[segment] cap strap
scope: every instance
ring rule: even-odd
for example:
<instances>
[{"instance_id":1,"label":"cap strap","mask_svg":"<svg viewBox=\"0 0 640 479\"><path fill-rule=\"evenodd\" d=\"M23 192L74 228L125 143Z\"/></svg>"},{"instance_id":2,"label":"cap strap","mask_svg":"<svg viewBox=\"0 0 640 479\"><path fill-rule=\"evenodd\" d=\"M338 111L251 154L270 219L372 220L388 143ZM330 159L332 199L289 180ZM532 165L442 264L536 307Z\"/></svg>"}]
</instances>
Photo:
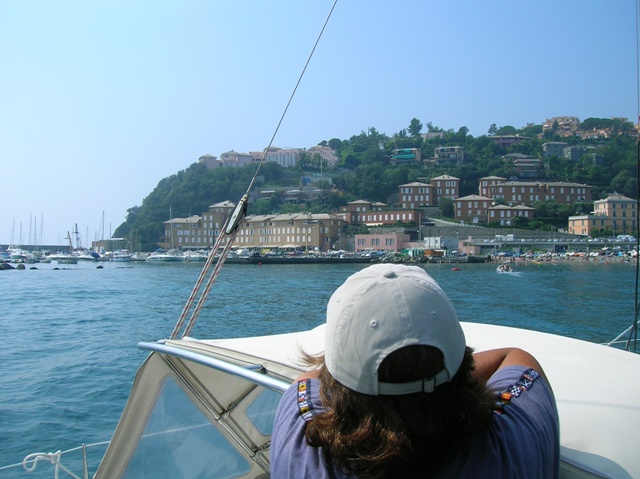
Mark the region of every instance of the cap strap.
<instances>
[{"instance_id":1,"label":"cap strap","mask_svg":"<svg viewBox=\"0 0 640 479\"><path fill-rule=\"evenodd\" d=\"M396 383L378 382L378 395L402 395L422 392L431 393L439 385L449 381L450 377L446 369L443 369L432 377L405 383Z\"/></svg>"}]
</instances>

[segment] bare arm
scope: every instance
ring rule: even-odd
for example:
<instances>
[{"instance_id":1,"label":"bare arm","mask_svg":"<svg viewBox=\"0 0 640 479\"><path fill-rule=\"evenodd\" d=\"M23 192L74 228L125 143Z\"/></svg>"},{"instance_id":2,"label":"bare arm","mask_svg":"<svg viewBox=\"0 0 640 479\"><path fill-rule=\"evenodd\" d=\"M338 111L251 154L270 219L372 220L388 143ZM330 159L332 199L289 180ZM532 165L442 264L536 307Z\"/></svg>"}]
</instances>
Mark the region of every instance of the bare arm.
<instances>
[{"instance_id":1,"label":"bare arm","mask_svg":"<svg viewBox=\"0 0 640 479\"><path fill-rule=\"evenodd\" d=\"M545 376L540 364L532 355L522 349L514 348L503 348L474 353L475 367L474 375L485 384L488 380L497 370L510 365L519 365L534 369L543 376Z\"/></svg>"},{"instance_id":2,"label":"bare arm","mask_svg":"<svg viewBox=\"0 0 640 479\"><path fill-rule=\"evenodd\" d=\"M320 369L316 369L308 371L302 373L299 377L298 376L294 382L295 382L306 379L318 379L320 374Z\"/></svg>"}]
</instances>

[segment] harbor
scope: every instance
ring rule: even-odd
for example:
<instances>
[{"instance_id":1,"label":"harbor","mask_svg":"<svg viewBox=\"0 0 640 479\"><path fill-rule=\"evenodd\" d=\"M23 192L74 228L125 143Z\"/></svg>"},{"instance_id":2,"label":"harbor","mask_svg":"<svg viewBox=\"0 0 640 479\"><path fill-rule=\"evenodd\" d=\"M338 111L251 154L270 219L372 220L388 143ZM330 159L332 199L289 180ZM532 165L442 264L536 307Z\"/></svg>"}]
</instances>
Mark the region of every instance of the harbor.
<instances>
[{"instance_id":1,"label":"harbor","mask_svg":"<svg viewBox=\"0 0 640 479\"><path fill-rule=\"evenodd\" d=\"M434 227L421 227L415 241L407 243L407 247L399 250L369 249L358 249L354 237L345 236L343 243L348 249L322 251L319 247L258 245L232 248L226 261L235 264L258 264L262 265L283 264L365 264L379 262L431 263L450 263L475 264L501 260L505 258L540 261L629 261L637 256L635 237L623 236L597 238L540 231L518 230L502 230L491 228L450 224L441 221ZM78 262L131 262L172 263L181 262L204 263L212 251L206 248L165 249L160 248L153 252L131 251L120 241L114 251L105 251L103 247L88 249L74 249L57 245L17 247L8 245L0 245L0 264L4 264L4 269L11 269L22 262L27 267L32 264L53 262L62 265L74 264Z\"/></svg>"}]
</instances>

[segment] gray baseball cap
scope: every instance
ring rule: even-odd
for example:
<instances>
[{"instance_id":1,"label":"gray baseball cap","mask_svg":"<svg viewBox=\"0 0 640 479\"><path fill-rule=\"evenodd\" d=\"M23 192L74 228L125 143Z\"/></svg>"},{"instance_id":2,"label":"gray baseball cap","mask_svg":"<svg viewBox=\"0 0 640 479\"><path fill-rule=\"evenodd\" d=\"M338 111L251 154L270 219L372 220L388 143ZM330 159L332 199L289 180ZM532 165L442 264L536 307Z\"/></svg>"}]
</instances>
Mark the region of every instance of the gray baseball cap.
<instances>
[{"instance_id":1,"label":"gray baseball cap","mask_svg":"<svg viewBox=\"0 0 640 479\"><path fill-rule=\"evenodd\" d=\"M421 267L392 264L376 264L351 275L333 294L328 304L325 343L325 363L333 378L349 389L368 395L400 395L421 392L432 392L437 386L450 380L460 367L465 351L466 340L453 305L438 284ZM383 360L392 352L410 345L426 345L434 347L443 352L444 368L433 377L407 383L387 383L378 381L378 369Z\"/></svg>"}]
</instances>

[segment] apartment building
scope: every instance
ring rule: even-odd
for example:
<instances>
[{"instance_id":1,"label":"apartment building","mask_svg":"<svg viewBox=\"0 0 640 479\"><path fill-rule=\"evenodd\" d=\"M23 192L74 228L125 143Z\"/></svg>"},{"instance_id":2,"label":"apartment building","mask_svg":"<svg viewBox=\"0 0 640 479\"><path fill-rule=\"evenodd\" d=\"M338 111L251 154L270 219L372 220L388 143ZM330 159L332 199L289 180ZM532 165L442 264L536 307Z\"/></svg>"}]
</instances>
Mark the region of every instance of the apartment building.
<instances>
[{"instance_id":1,"label":"apartment building","mask_svg":"<svg viewBox=\"0 0 640 479\"><path fill-rule=\"evenodd\" d=\"M493 198L486 196L474 195L470 195L454 200L455 212L455 219L467 223L477 224L498 223L502 225L511 225L514 218L519 217L530 219L534 217L534 208L522 205L507 205L497 204Z\"/></svg>"},{"instance_id":2,"label":"apartment building","mask_svg":"<svg viewBox=\"0 0 640 479\"><path fill-rule=\"evenodd\" d=\"M340 212L344 212L355 213L371 211L382 211L388 207L385 203L377 202L373 202L365 200L356 200L350 202L346 205L340 208Z\"/></svg>"},{"instance_id":3,"label":"apartment building","mask_svg":"<svg viewBox=\"0 0 640 479\"><path fill-rule=\"evenodd\" d=\"M429 206L437 206L439 202L442 198L449 198L453 200L459 196L459 189L460 179L449 175L443 175L431 179L429 183L419 182L415 182L399 185L399 203L402 209L414 209Z\"/></svg>"},{"instance_id":4,"label":"apartment building","mask_svg":"<svg viewBox=\"0 0 640 479\"><path fill-rule=\"evenodd\" d=\"M324 214L296 213L292 214L256 215L246 217L239 227L234 246L268 249L282 248L293 249L303 249L317 251L326 251L334 247L347 223L336 215ZM226 201L211 206L200 216L195 215L187 218L175 218L165 222L165 239L158 245L165 248L179 248L185 250L212 248L235 207L234 203Z\"/></svg>"},{"instance_id":5,"label":"apartment building","mask_svg":"<svg viewBox=\"0 0 640 479\"><path fill-rule=\"evenodd\" d=\"M164 228L165 232L164 241L160 242L159 246L166 249L173 248L195 249L202 248L208 248L212 244L203 243L202 229L202 218L196 214L187 218L173 218L164 222Z\"/></svg>"},{"instance_id":6,"label":"apartment building","mask_svg":"<svg viewBox=\"0 0 640 479\"><path fill-rule=\"evenodd\" d=\"M420 224L423 216L422 210L418 209L407 209L403 208L395 209L389 209L386 204L377 202L371 202L364 200L358 200L341 207L337 215L350 225L360 225L362 224L370 226L387 225L394 225L400 223L411 223Z\"/></svg>"},{"instance_id":7,"label":"apartment building","mask_svg":"<svg viewBox=\"0 0 640 479\"><path fill-rule=\"evenodd\" d=\"M464 197L458 198L454 201L455 207L455 219L466 223L477 224L485 224L487 221L489 209L493 206L494 200L489 197L477 195L469 195Z\"/></svg>"},{"instance_id":8,"label":"apartment building","mask_svg":"<svg viewBox=\"0 0 640 479\"><path fill-rule=\"evenodd\" d=\"M502 157L503 162L511 165L511 172L514 178L522 179L543 178L545 175L545 169L544 164L541 159L521 154L509 154Z\"/></svg>"},{"instance_id":9,"label":"apartment building","mask_svg":"<svg viewBox=\"0 0 640 479\"><path fill-rule=\"evenodd\" d=\"M557 182L523 181L509 181L505 178L494 176L480 178L478 195L494 199L502 198L508 206L523 205L530 205L537 201L554 201L561 204L571 204L577 202L587 202L592 201L591 186L584 184Z\"/></svg>"},{"instance_id":10,"label":"apartment building","mask_svg":"<svg viewBox=\"0 0 640 479\"><path fill-rule=\"evenodd\" d=\"M200 216L194 215L187 218L174 218L164 222L164 237L159 246L165 248L178 248L186 250L205 249L212 247L215 243L220 233L220 231L235 208L235 204L229 201L226 201L209 206L208 210Z\"/></svg>"},{"instance_id":11,"label":"apartment building","mask_svg":"<svg viewBox=\"0 0 640 479\"><path fill-rule=\"evenodd\" d=\"M280 166L288 168L296 166L299 162L302 150L304 149L292 148L287 149L275 147L271 147L265 154L265 161L269 161L274 162L280 165Z\"/></svg>"},{"instance_id":12,"label":"apartment building","mask_svg":"<svg viewBox=\"0 0 640 479\"><path fill-rule=\"evenodd\" d=\"M594 201L594 214L608 216L619 219L635 219L637 211L636 201L623 195L618 194L614 194L602 200Z\"/></svg>"},{"instance_id":13,"label":"apartment building","mask_svg":"<svg viewBox=\"0 0 640 479\"><path fill-rule=\"evenodd\" d=\"M325 163L327 167L331 168L335 167L339 160L339 158L333 149L327 146L318 145L312 147L307 150L308 154L313 155L319 155Z\"/></svg>"},{"instance_id":14,"label":"apartment building","mask_svg":"<svg viewBox=\"0 0 640 479\"><path fill-rule=\"evenodd\" d=\"M578 133L580 122L577 117L565 116L561 117L555 117L550 119L546 119L542 126L543 128L543 132L552 131L560 136L572 136Z\"/></svg>"},{"instance_id":15,"label":"apartment building","mask_svg":"<svg viewBox=\"0 0 640 479\"><path fill-rule=\"evenodd\" d=\"M240 226L235 242L236 246L243 248L279 249L293 249L309 251L321 251L325 252L335 247L340 239L342 231L346 225L346 221L338 216L330 214L293 213L293 214L258 215L246 217Z\"/></svg>"},{"instance_id":16,"label":"apartment building","mask_svg":"<svg viewBox=\"0 0 640 479\"><path fill-rule=\"evenodd\" d=\"M251 154L241 153L232 150L221 154L220 159L222 166L233 167L240 167L245 166L251 164L255 161L253 156Z\"/></svg>"},{"instance_id":17,"label":"apartment building","mask_svg":"<svg viewBox=\"0 0 640 479\"><path fill-rule=\"evenodd\" d=\"M520 179L543 178L545 177L545 167L541 159L528 157L526 158L520 158L513 160L511 173Z\"/></svg>"},{"instance_id":18,"label":"apartment building","mask_svg":"<svg viewBox=\"0 0 640 479\"><path fill-rule=\"evenodd\" d=\"M432 185L432 204L437 205L442 198L449 198L453 200L459 197L459 193L460 179L449 175L441 175L430 180L430 184Z\"/></svg>"},{"instance_id":19,"label":"apartment building","mask_svg":"<svg viewBox=\"0 0 640 479\"><path fill-rule=\"evenodd\" d=\"M498 223L503 226L512 225L512 221L517 217L521 217L530 220L533 218L535 210L534 208L522 205L513 206L501 205L496 205L488 208L487 223Z\"/></svg>"},{"instance_id":20,"label":"apartment building","mask_svg":"<svg viewBox=\"0 0 640 479\"><path fill-rule=\"evenodd\" d=\"M391 164L395 165L404 164L417 164L421 163L421 150L414 148L405 148L403 149L397 149L393 150L391 157Z\"/></svg>"},{"instance_id":21,"label":"apartment building","mask_svg":"<svg viewBox=\"0 0 640 479\"><path fill-rule=\"evenodd\" d=\"M434 162L439 165L447 165L456 166L464 163L464 147L460 146L444 146L440 147L436 147L434 153Z\"/></svg>"},{"instance_id":22,"label":"apartment building","mask_svg":"<svg viewBox=\"0 0 640 479\"><path fill-rule=\"evenodd\" d=\"M402 209L415 209L427 206L433 205L432 194L433 185L420 182L413 182L405 184L399 185L399 203Z\"/></svg>"},{"instance_id":23,"label":"apartment building","mask_svg":"<svg viewBox=\"0 0 640 479\"><path fill-rule=\"evenodd\" d=\"M355 252L375 251L397 252L403 249L405 244L410 241L410 235L406 233L391 232L381 233L357 234L354 238Z\"/></svg>"},{"instance_id":24,"label":"apartment building","mask_svg":"<svg viewBox=\"0 0 640 479\"><path fill-rule=\"evenodd\" d=\"M614 194L602 200L594 201L594 210L591 214L572 216L568 219L568 231L573 234L586 235L608 231L614 235L625 234L636 236L638 230L637 219L637 209L636 200L627 197L619 194Z\"/></svg>"},{"instance_id":25,"label":"apartment building","mask_svg":"<svg viewBox=\"0 0 640 479\"><path fill-rule=\"evenodd\" d=\"M222 166L222 162L218 160L215 156L208 154L206 154L200 157L199 158L199 162L200 164L204 164L208 170L210 170L218 168Z\"/></svg>"}]
</instances>

